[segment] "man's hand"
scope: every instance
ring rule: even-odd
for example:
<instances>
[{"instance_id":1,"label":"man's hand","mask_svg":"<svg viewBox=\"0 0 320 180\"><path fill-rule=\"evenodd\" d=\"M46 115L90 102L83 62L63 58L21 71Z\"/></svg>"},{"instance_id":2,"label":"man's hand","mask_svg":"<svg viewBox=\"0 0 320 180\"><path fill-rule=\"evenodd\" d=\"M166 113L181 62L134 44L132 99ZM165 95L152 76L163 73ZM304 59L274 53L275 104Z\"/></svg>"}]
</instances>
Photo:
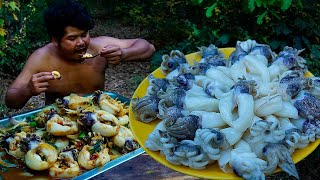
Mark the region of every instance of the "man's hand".
<instances>
[{"instance_id":1,"label":"man's hand","mask_svg":"<svg viewBox=\"0 0 320 180\"><path fill-rule=\"evenodd\" d=\"M48 81L51 80L55 79L52 73L53 72L42 72L32 75L30 82L29 80L28 88L30 88L32 95L33 96L34 96L46 91L48 89L49 85Z\"/></svg>"},{"instance_id":2,"label":"man's hand","mask_svg":"<svg viewBox=\"0 0 320 180\"><path fill-rule=\"evenodd\" d=\"M100 56L104 57L108 62L109 63L115 65L120 64L121 60L122 53L122 49L119 46L115 45L108 45L103 48L102 49L100 53Z\"/></svg>"}]
</instances>

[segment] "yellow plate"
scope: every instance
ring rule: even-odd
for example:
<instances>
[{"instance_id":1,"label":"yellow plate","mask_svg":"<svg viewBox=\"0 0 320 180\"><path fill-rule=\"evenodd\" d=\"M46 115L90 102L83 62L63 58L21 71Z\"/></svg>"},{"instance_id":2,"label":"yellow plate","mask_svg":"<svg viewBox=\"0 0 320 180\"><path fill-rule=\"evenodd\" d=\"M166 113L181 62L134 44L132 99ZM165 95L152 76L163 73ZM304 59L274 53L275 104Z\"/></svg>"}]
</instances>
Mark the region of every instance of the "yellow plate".
<instances>
[{"instance_id":1,"label":"yellow plate","mask_svg":"<svg viewBox=\"0 0 320 180\"><path fill-rule=\"evenodd\" d=\"M242 179L233 173L228 174L221 171L217 163L212 164L207 166L204 170L197 170L181 165L175 165L171 164L157 151L151 151L145 147L145 141L147 140L148 136L153 130L160 120L156 120L150 123L144 123L135 119L134 115L132 111L132 105L130 102L129 112L129 116L131 128L137 140L146 152L148 154L154 159L164 165L172 169L185 174L202 178L209 179ZM315 150L320 143L320 138L314 142L309 144L308 146L303 149L298 149L293 153L292 158L295 163L299 162ZM149 85L147 76L141 83L136 90L133 96L134 98L137 97L141 98L141 97L145 96L147 89ZM189 64L193 64L193 60L199 61L201 57L198 53L187 54L186 57ZM221 48L220 50L225 54L226 58L234 51L234 48ZM161 73L160 67L151 73L158 78L163 78L166 76ZM306 76L313 76L309 72ZM278 168L276 172L281 171Z\"/></svg>"}]
</instances>

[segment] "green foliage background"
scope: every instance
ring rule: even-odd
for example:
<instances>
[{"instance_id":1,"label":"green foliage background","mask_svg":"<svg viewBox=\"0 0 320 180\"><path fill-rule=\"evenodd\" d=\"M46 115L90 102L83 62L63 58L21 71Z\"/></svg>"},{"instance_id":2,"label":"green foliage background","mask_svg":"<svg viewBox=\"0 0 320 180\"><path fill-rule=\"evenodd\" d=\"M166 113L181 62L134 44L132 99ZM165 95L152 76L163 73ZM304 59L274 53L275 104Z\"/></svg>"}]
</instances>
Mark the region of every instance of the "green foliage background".
<instances>
[{"instance_id":1,"label":"green foliage background","mask_svg":"<svg viewBox=\"0 0 320 180\"><path fill-rule=\"evenodd\" d=\"M178 49L185 53L189 53L197 50L195 46L214 44L219 47L234 47L238 40L255 39L258 43L269 44L274 51L278 53L282 50L284 46L290 46L299 49L305 49L301 55L308 61L309 68L315 75L319 75L320 57L320 49L319 42L320 28L319 24L320 16L320 2L315 0L236 0L232 1L226 0L183 0L179 1L173 0L164 1L158 0L152 1L135 1L129 4L122 4L119 0L119 4L115 11L120 15L126 14L124 20L130 23L149 29L157 43L161 48L154 57L153 62L155 68L159 66L161 54L166 53L173 49Z\"/></svg>"},{"instance_id":2,"label":"green foliage background","mask_svg":"<svg viewBox=\"0 0 320 180\"><path fill-rule=\"evenodd\" d=\"M9 1L1 1L2 5L0 11L0 21L4 22L0 28L3 28L5 30L5 34L0 35L0 70L7 73L14 74L18 74L21 70L26 59L30 54L34 50L39 47L45 44L49 40L46 33L42 16L43 11L46 6L46 1L29 0L25 0L15 1L11 0ZM12 4L8 6L5 4Z\"/></svg>"},{"instance_id":3,"label":"green foliage background","mask_svg":"<svg viewBox=\"0 0 320 180\"><path fill-rule=\"evenodd\" d=\"M153 69L157 68L161 62L161 55L177 48L186 54L198 50L197 46L206 46L213 44L219 47L234 47L238 40L255 39L258 43L269 44L274 51L278 53L287 45L299 49L305 49L301 55L307 60L310 69L315 75L319 75L320 57L320 45L319 41L320 29L320 2L316 0L216 0L134 0L130 1L110 0L99 0L95 1L80 1L88 6L89 10L94 13L97 9L106 13L108 17L115 18L149 32L149 37L158 49L152 60ZM44 8L53 0L13 0L5 1L1 0L0 19L0 70L7 73L16 74L21 70L25 61L32 51L50 41L43 25L42 15Z\"/></svg>"}]
</instances>

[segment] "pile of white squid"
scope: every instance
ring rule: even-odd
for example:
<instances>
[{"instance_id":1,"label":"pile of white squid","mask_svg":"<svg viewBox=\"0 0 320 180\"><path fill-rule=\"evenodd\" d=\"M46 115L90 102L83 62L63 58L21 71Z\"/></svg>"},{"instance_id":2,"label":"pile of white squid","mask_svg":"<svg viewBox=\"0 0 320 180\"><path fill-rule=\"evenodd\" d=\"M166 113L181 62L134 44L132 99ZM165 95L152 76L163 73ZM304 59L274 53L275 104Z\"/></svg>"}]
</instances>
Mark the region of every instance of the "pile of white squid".
<instances>
[{"instance_id":1,"label":"pile of white squid","mask_svg":"<svg viewBox=\"0 0 320 180\"><path fill-rule=\"evenodd\" d=\"M232 172L245 179L265 179L265 175L273 174L278 166L290 175L299 178L296 168L291 156L296 149L304 148L320 137L320 78L312 76L306 77L307 72L306 61L299 55L302 51L287 46L277 54L271 50L268 45L260 44L253 40L242 41L238 41L234 51L227 60L221 51L213 45L200 48L201 60L192 65L188 64L183 53L177 50L172 51L169 55L163 55L163 61L161 65L161 71L167 76L163 78L156 78L151 73L148 77L149 83L146 96L132 99L133 105L132 109L137 120L147 123L157 119L161 120L145 142L145 146L152 151L159 151L171 164L187 166L194 169L204 169L208 164L217 163L222 171L226 173Z\"/></svg>"}]
</instances>

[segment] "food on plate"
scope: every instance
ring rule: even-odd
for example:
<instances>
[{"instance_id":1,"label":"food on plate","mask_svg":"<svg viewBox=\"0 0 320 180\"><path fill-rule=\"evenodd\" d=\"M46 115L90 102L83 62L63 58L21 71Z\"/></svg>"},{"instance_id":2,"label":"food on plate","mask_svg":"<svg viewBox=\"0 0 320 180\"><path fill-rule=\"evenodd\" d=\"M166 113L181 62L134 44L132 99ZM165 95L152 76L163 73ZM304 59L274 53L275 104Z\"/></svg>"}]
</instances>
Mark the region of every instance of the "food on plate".
<instances>
[{"instance_id":1,"label":"food on plate","mask_svg":"<svg viewBox=\"0 0 320 180\"><path fill-rule=\"evenodd\" d=\"M198 62L188 63L183 53L177 50L163 56L160 69L165 78L158 78L151 74L147 77L149 85L145 96L132 98L132 109L135 119L144 123L148 123L160 120L148 137L144 146L151 151L159 151L170 164L190 167L194 169L205 169L209 164L217 163L222 171L226 173L232 172L245 179L265 179L266 175L273 174L278 166L290 175L299 178L292 156L295 150L305 148L310 143L320 138L320 124L319 117L320 111L319 78L308 76L306 61L299 55L302 51L287 46L277 54L271 50L268 45L260 44L253 40L238 41L235 49L227 59L216 46L200 47L198 53L201 57Z\"/></svg>"},{"instance_id":2,"label":"food on plate","mask_svg":"<svg viewBox=\"0 0 320 180\"><path fill-rule=\"evenodd\" d=\"M60 79L58 80L62 79L62 75L57 71L52 71L52 75L53 75L55 79Z\"/></svg>"},{"instance_id":3,"label":"food on plate","mask_svg":"<svg viewBox=\"0 0 320 180\"><path fill-rule=\"evenodd\" d=\"M55 178L71 178L79 175L88 170L105 165L108 162L122 155L140 148L133 135L129 127L128 112L128 107L125 103L111 97L101 91L96 91L94 95L85 97L72 94L61 99L57 99L55 103L44 108L33 117L29 117L18 120L11 119L12 127L0 128L1 157L6 152L10 156L20 160L25 163L23 170L31 174L36 173L35 171L42 171L47 170L45 173ZM14 164L8 164L3 161L2 166L7 168L18 166Z\"/></svg>"},{"instance_id":4,"label":"food on plate","mask_svg":"<svg viewBox=\"0 0 320 180\"><path fill-rule=\"evenodd\" d=\"M54 165L54 164L57 160L58 151L52 146L46 143L39 143L35 148L28 150L28 151L25 157L25 162L27 166L31 169L40 171L43 170L47 169Z\"/></svg>"},{"instance_id":5,"label":"food on plate","mask_svg":"<svg viewBox=\"0 0 320 180\"><path fill-rule=\"evenodd\" d=\"M76 157L78 153L76 149L75 148L71 149L67 148L61 151L57 160L54 165L50 167L49 172L50 176L58 178L71 178L79 175L81 172L79 165L76 159Z\"/></svg>"}]
</instances>

